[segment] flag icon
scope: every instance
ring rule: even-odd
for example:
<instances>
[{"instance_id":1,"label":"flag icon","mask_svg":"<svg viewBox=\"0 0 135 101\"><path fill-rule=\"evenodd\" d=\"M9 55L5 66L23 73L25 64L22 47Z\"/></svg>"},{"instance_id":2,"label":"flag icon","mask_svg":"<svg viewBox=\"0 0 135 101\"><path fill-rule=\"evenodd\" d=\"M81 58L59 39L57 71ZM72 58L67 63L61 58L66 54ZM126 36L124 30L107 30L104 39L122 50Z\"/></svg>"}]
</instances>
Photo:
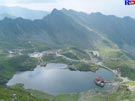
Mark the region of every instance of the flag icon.
<instances>
[{"instance_id":1,"label":"flag icon","mask_svg":"<svg viewBox=\"0 0 135 101\"><path fill-rule=\"evenodd\" d=\"M135 0L125 0L125 5L134 5L135 4Z\"/></svg>"}]
</instances>

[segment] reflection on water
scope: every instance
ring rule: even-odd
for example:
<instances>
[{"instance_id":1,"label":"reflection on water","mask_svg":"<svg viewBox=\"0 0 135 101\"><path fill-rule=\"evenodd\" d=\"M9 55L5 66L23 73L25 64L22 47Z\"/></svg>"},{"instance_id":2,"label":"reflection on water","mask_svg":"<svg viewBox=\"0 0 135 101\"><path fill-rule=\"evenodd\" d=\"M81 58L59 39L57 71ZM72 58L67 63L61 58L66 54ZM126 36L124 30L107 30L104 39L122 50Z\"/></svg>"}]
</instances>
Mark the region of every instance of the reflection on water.
<instances>
[{"instance_id":1,"label":"reflection on water","mask_svg":"<svg viewBox=\"0 0 135 101\"><path fill-rule=\"evenodd\" d=\"M33 70L35 71L28 71L16 74L13 77L7 84L8 86L13 85L17 83L23 83L25 88L29 88L38 90L51 94L69 93L76 93L84 91L95 88L104 89L110 89L110 86L106 86L103 88L101 88L95 85L93 81L97 76L101 76L107 80L112 80L115 76L113 73L105 69L101 68L96 72L87 72L73 71L68 70L70 69L66 69L67 67L67 65L63 64L58 64L50 63L52 64L48 64L46 67L42 67L38 66Z\"/></svg>"}]
</instances>

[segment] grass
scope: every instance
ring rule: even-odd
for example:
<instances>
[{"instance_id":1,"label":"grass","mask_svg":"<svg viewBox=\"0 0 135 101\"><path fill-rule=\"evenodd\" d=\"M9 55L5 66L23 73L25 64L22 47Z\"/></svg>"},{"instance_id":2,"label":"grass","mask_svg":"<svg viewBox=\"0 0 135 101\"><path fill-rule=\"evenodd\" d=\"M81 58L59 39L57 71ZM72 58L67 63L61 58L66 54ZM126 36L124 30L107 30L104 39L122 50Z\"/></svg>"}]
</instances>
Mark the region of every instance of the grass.
<instances>
[{"instance_id":1,"label":"grass","mask_svg":"<svg viewBox=\"0 0 135 101\"><path fill-rule=\"evenodd\" d=\"M126 100L130 101L134 101L135 97L135 96L130 93L131 92L124 90L126 89L122 89L114 93L108 94L110 93L105 92L97 91L99 92L94 92L93 91L94 95L90 94L91 93L93 93L91 92L89 93L89 92L84 93L80 95L80 99L81 97L82 99L78 101L128 101Z\"/></svg>"},{"instance_id":2,"label":"grass","mask_svg":"<svg viewBox=\"0 0 135 101\"><path fill-rule=\"evenodd\" d=\"M38 98L34 96L30 93L28 92L24 89L20 87L14 87L16 86L12 87L0 86L0 101L48 101L50 100L43 98L45 99L41 98Z\"/></svg>"},{"instance_id":3,"label":"grass","mask_svg":"<svg viewBox=\"0 0 135 101\"><path fill-rule=\"evenodd\" d=\"M100 53L101 59L106 66L111 68L113 69L120 68L122 72L122 76L127 77L130 79L134 80L135 75L134 71L135 73L135 62L132 56L130 55L126 52L120 49L116 48L109 47L105 46L101 47L98 48L100 49L98 49Z\"/></svg>"},{"instance_id":4,"label":"grass","mask_svg":"<svg viewBox=\"0 0 135 101\"><path fill-rule=\"evenodd\" d=\"M135 81L129 81L131 82L126 82L125 84L133 86L135 86Z\"/></svg>"},{"instance_id":5,"label":"grass","mask_svg":"<svg viewBox=\"0 0 135 101\"><path fill-rule=\"evenodd\" d=\"M54 98L54 96L43 92L37 90L27 89L26 91L31 93L31 94L37 98L45 98L51 100L55 99Z\"/></svg>"},{"instance_id":6,"label":"grass","mask_svg":"<svg viewBox=\"0 0 135 101\"><path fill-rule=\"evenodd\" d=\"M67 57L72 59L79 60L78 56L74 53L72 52L68 52L61 54Z\"/></svg>"},{"instance_id":7,"label":"grass","mask_svg":"<svg viewBox=\"0 0 135 101\"><path fill-rule=\"evenodd\" d=\"M61 54L62 54L70 58L79 60L80 59L90 59L89 55L82 49L80 49L76 47L68 47L64 49L62 49Z\"/></svg>"},{"instance_id":8,"label":"grass","mask_svg":"<svg viewBox=\"0 0 135 101\"><path fill-rule=\"evenodd\" d=\"M70 64L70 69L73 70L86 71L91 71L96 72L94 71L98 70L98 67L91 63L77 62L75 64L74 62L71 66Z\"/></svg>"},{"instance_id":9,"label":"grass","mask_svg":"<svg viewBox=\"0 0 135 101\"><path fill-rule=\"evenodd\" d=\"M124 80L122 79L118 77L117 77L113 80L116 82L122 82Z\"/></svg>"},{"instance_id":10,"label":"grass","mask_svg":"<svg viewBox=\"0 0 135 101\"><path fill-rule=\"evenodd\" d=\"M61 94L63 95L59 95L55 97L55 101L78 101L79 95L77 94Z\"/></svg>"},{"instance_id":11,"label":"grass","mask_svg":"<svg viewBox=\"0 0 135 101\"><path fill-rule=\"evenodd\" d=\"M12 58L8 57L3 57L3 59L0 59L0 84L4 84L7 83L10 78L18 71L22 71L31 70L35 68L37 64L37 60L34 58L32 58L26 55L19 55L21 56L10 57Z\"/></svg>"},{"instance_id":12,"label":"grass","mask_svg":"<svg viewBox=\"0 0 135 101\"><path fill-rule=\"evenodd\" d=\"M57 57L52 55L44 55L42 58L45 63L63 63L69 65L73 62L68 61L65 59L61 57Z\"/></svg>"}]
</instances>

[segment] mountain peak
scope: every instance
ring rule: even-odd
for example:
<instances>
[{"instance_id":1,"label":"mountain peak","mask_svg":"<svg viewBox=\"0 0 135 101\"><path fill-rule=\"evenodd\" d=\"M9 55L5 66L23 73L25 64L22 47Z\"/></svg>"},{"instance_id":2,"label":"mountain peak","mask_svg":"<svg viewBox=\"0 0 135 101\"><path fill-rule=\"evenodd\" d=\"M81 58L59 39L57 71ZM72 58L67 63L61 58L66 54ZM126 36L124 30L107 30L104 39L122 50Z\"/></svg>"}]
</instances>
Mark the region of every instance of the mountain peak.
<instances>
[{"instance_id":1,"label":"mountain peak","mask_svg":"<svg viewBox=\"0 0 135 101\"><path fill-rule=\"evenodd\" d=\"M49 15L57 17L55 16L63 16L64 13L61 11L63 10L53 9L51 13Z\"/></svg>"},{"instance_id":2,"label":"mountain peak","mask_svg":"<svg viewBox=\"0 0 135 101\"><path fill-rule=\"evenodd\" d=\"M11 20L12 20L12 19L8 17L4 17L3 21L4 19L4 21Z\"/></svg>"},{"instance_id":3,"label":"mountain peak","mask_svg":"<svg viewBox=\"0 0 135 101\"><path fill-rule=\"evenodd\" d=\"M62 11L69 11L65 8L63 8Z\"/></svg>"},{"instance_id":4,"label":"mountain peak","mask_svg":"<svg viewBox=\"0 0 135 101\"><path fill-rule=\"evenodd\" d=\"M59 12L59 10L55 8L54 8L51 13Z\"/></svg>"},{"instance_id":5,"label":"mountain peak","mask_svg":"<svg viewBox=\"0 0 135 101\"><path fill-rule=\"evenodd\" d=\"M103 16L103 14L99 12L95 12L90 14L91 15L102 16Z\"/></svg>"},{"instance_id":6,"label":"mountain peak","mask_svg":"<svg viewBox=\"0 0 135 101\"><path fill-rule=\"evenodd\" d=\"M132 18L128 16L126 16L122 19L129 21L135 21L135 19Z\"/></svg>"}]
</instances>

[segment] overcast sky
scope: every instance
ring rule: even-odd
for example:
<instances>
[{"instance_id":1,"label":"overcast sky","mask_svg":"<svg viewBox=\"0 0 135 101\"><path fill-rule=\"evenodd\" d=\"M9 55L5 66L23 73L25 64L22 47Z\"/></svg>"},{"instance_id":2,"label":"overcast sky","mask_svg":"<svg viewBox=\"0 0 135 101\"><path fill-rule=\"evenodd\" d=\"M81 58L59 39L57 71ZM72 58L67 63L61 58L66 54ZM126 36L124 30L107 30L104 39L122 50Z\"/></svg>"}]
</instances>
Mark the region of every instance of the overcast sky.
<instances>
[{"instance_id":1,"label":"overcast sky","mask_svg":"<svg viewBox=\"0 0 135 101\"><path fill-rule=\"evenodd\" d=\"M89 13L94 12L102 12L104 14L111 15L109 14L113 15L122 16L120 17L125 16L130 16L135 18L135 5L133 5L129 6L125 5L125 1L123 0L0 0L0 5L13 6L19 6L29 8L31 9L42 10L50 11L55 8L60 9L64 8L69 9L78 10L76 11L81 11Z\"/></svg>"}]
</instances>

